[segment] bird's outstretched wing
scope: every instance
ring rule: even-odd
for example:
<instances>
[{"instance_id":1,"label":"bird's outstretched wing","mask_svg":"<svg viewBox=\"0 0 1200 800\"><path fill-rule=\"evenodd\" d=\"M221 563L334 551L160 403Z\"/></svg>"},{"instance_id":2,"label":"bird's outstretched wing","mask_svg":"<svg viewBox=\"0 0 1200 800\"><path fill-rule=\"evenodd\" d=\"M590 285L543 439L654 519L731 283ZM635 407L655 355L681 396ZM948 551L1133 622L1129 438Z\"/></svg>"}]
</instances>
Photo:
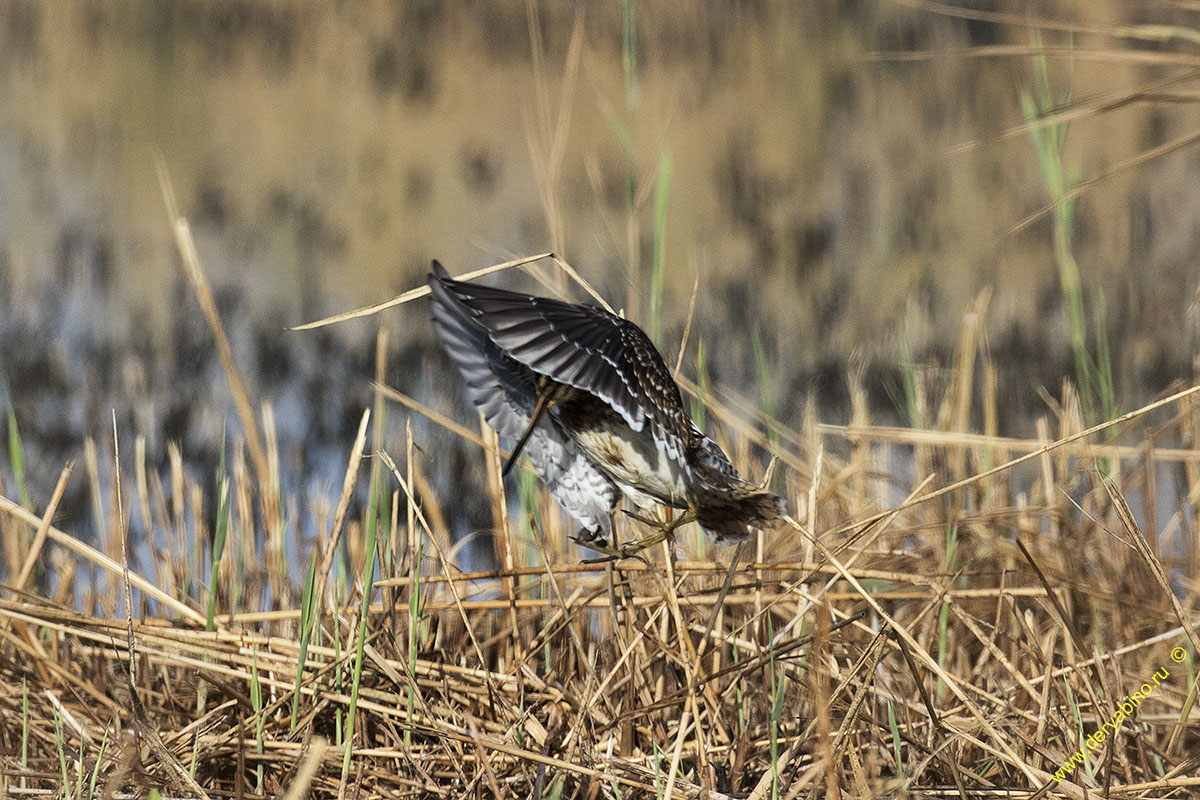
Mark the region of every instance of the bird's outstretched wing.
<instances>
[{"instance_id":1,"label":"bird's outstretched wing","mask_svg":"<svg viewBox=\"0 0 1200 800\"><path fill-rule=\"evenodd\" d=\"M486 328L477 321L470 310L432 274L429 280L433 299L432 312L434 327L446 350L459 369L467 385L469 395L490 426L503 436L516 439L526 432L538 399L534 373L530 368L509 356L491 339ZM542 416L529 435L525 449L554 499L595 536L611 537L611 511L619 500L619 491L610 479L593 465L548 416Z\"/></svg>"},{"instance_id":2,"label":"bird's outstretched wing","mask_svg":"<svg viewBox=\"0 0 1200 800\"><path fill-rule=\"evenodd\" d=\"M457 281L453 281L435 260L433 277L444 293L458 301L499 349L530 370L601 398L620 415L636 433L648 426L672 458L683 458L692 427L683 407L681 395L660 354L642 330L635 324L597 308Z\"/></svg>"}]
</instances>

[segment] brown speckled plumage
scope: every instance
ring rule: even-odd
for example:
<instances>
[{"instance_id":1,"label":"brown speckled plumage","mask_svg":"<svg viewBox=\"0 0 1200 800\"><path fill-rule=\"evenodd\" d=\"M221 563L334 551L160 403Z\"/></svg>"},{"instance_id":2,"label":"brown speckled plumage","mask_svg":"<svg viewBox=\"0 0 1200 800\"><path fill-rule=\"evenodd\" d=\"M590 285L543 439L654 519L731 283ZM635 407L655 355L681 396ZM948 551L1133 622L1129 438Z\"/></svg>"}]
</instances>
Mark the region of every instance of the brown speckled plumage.
<instances>
[{"instance_id":1,"label":"brown speckled plumage","mask_svg":"<svg viewBox=\"0 0 1200 800\"><path fill-rule=\"evenodd\" d=\"M435 260L430 279L435 329L466 381L472 400L500 435L519 441L556 500L580 522L590 538L611 537L611 513L623 492L641 507L656 501L680 509L694 509L698 522L719 541L744 538L754 528L765 526L784 512L783 500L741 479L720 447L696 428L686 410L679 390L657 349L637 325L597 308L456 281Z\"/></svg>"}]
</instances>

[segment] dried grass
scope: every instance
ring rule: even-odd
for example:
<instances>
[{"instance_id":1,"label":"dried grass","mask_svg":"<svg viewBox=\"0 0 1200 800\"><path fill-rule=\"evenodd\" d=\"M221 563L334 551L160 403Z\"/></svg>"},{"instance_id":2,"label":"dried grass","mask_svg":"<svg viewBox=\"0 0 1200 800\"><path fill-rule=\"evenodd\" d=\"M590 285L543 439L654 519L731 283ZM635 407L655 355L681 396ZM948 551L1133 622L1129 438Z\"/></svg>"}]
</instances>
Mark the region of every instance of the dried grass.
<instances>
[{"instance_id":1,"label":"dried grass","mask_svg":"<svg viewBox=\"0 0 1200 800\"><path fill-rule=\"evenodd\" d=\"M10 590L0 606L0 783L11 796L111 794L157 787L176 797L225 796L779 797L898 794L1137 795L1195 794L1200 786L1192 617L1197 595L1196 389L1188 389L1099 427L1112 431L1101 443L1068 402L1036 442L969 432L974 407L995 408L1000 397L978 399L965 369L991 366L967 327L946 396L930 400L939 430L875 428L863 397L853 426L816 425L806 435L772 423L772 439L738 396L708 405L721 430L771 449L795 515L759 541L727 580L728 550L697 559L688 536L636 562L584 564L543 492L514 517L496 472L502 457L494 437L457 428L491 468L497 569L463 573L446 529L447 510L426 483L410 432L403 460L372 430L380 506L377 581L363 591L365 512L352 498L364 475L368 414L350 451L341 502L314 546L316 597L306 616L295 579L285 575L279 500L237 447L229 465L229 545L218 558L218 586L207 588L204 555L164 551L155 578L129 573L136 613L128 620L118 602L129 509L154 526L186 528L207 542L218 522L203 516L205 489L177 472L169 503L137 448L136 464L89 465L106 553L55 527L43 517L0 497ZM1117 734L1060 784L1053 774L1162 667L1169 672ZM1185 488L1165 524L1147 539L1124 497L1151 498L1165 479ZM903 486L894 465L900 457L913 457L913 487ZM128 495L101 484L99 473L123 476ZM356 669L363 596L372 602ZM377 419L391 396L378 373ZM54 593L44 574L77 575ZM29 582L33 562L47 564L41 582ZM406 405L445 423L437 413L406 397ZM218 612L205 631L210 589ZM305 618L312 638L300 644Z\"/></svg>"},{"instance_id":2,"label":"dried grass","mask_svg":"<svg viewBox=\"0 0 1200 800\"><path fill-rule=\"evenodd\" d=\"M188 478L174 449L170 485L163 487L139 441L131 466L88 442L86 465L99 545L87 544L51 524L69 469L41 514L0 496L6 597L0 598L0 786L9 796L141 796L152 787L172 796L771 798L866 796L1200 796L1195 614L1200 586L1200 386L1088 429L1069 383L1031 442L995 435L1002 390L981 334L988 297L982 294L966 319L943 390L927 374L912 375L919 419L936 420L935 429L876 427L861 383L851 378L852 424L789 430L745 398L681 378L749 474L757 470L750 446L772 456L794 514L749 545L746 564L685 534L636 562L586 564L541 487L511 503L498 473L503 454L490 430L481 435L383 384L387 339L378 342L375 411L363 414L336 510L301 508L279 492L277 447L269 404L258 415L237 371L188 232L164 178L164 192L185 267L211 325L246 437L226 465L228 516L210 520L205 488ZM410 426L404 442L386 441L381 424L389 398L454 432L488 464L496 569L466 572L448 530L458 498L437 497L423 471L439 469L438 454L421 455ZM552 115L545 89L530 134L545 211L559 240L557 170L569 115ZM153 575L136 574L122 555L131 532L126 507L144 529L171 533L178 545L158 553ZM1127 719L1095 749L1085 743L1163 668L1167 671ZM298 554L292 513L308 515L322 535ZM420 287L382 304L304 327L380 312L424 295ZM1032 55L1042 49L998 46L939 56ZM1192 57L1139 54L1156 65L1196 66ZM598 297L564 261L554 258L560 288L570 278ZM1090 759L1060 780L1054 775L1081 749ZM214 554L210 544L219 524L228 524L228 546ZM309 587L288 570L294 563L313 564ZM1116 100L1100 98L1067 114L1091 114ZM1166 151L1161 147L1109 170L1129 169ZM525 266L537 258L514 260L482 272Z\"/></svg>"}]
</instances>

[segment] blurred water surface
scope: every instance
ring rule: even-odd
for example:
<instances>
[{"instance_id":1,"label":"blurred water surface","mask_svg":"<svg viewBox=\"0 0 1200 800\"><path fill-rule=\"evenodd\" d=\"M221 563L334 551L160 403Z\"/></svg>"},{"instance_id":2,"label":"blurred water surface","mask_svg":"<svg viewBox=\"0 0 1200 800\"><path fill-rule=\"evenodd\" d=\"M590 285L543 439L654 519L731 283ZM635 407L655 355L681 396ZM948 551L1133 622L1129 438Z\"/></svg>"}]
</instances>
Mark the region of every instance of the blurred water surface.
<instances>
[{"instance_id":1,"label":"blurred water surface","mask_svg":"<svg viewBox=\"0 0 1200 800\"><path fill-rule=\"evenodd\" d=\"M153 164L161 153L194 232L251 394L274 407L287 477L301 494L330 495L369 393L375 325L392 329L389 383L471 424L455 375L433 345L424 302L319 332L287 333L284 327L380 300L421 283L434 256L457 272L553 248L630 317L649 324L657 240L662 269L661 348L675 355L694 286L699 288L683 374L694 377L701 341L708 379L753 399L769 396L781 421L799 428L809 397L827 418L845 418L847 372L862 368L881 421L904 417L887 388L896 385L906 347L918 363L948 365L964 314L983 289L992 292L983 329L1000 372L1002 433L1026 436L1047 408L1036 392L1071 374L1070 346L1049 218L1013 234L1008 231L1049 199L1028 135L1000 136L1023 122L1018 93L1035 88L1031 28L953 15L919 2L565 3L467 2L42 2L3 0L0 13L0 365L24 440L35 499L44 502L63 460L78 457L85 436L106 437L114 407L124 436L145 436L150 462L164 468L167 442L179 442L192 469L212 468L225 426L238 428L210 335L179 266ZM1123 408L1193 374L1200 154L1186 147L1104 180L1080 197L1071 245L1090 298L1103 296L1119 399ZM1082 28L1045 34L1053 88L1084 104L1178 77L1156 96L1083 116L1072 124L1064 161L1086 180L1199 127L1189 45L1172 36L1152 46L1158 61L1124 56L1151 51L1105 32L1122 23L1153 22L1189 31L1198 21L1184 9L1064 1L1042 18ZM417 438L438 458L437 479L480 483L479 456L415 416ZM1025 4L991 2L983 10L1029 20ZM503 285L536 290L530 278L506 274ZM770 370L755 368L755 342ZM393 435L408 414L395 411Z\"/></svg>"}]
</instances>

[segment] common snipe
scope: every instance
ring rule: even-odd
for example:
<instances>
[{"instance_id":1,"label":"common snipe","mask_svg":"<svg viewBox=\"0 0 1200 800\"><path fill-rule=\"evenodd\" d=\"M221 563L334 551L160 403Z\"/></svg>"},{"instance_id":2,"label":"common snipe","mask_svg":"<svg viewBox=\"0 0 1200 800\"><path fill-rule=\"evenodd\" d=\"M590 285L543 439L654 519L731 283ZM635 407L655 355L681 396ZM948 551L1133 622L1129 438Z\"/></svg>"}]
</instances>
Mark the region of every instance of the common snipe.
<instances>
[{"instance_id":1,"label":"common snipe","mask_svg":"<svg viewBox=\"0 0 1200 800\"><path fill-rule=\"evenodd\" d=\"M744 539L753 529L764 527L785 512L783 499L741 478L722 449L695 426L686 410L679 389L658 351L638 325L597 308L453 280L436 260L429 278L434 328L465 379L471 399L498 434L517 441L503 472L525 451L555 500L582 524L581 541L602 551L628 554L665 537L675 526L694 519L719 542ZM601 544L613 538L611 517L622 492L641 509L657 502L689 512L670 523L650 522L659 526L662 534L616 551Z\"/></svg>"}]
</instances>

